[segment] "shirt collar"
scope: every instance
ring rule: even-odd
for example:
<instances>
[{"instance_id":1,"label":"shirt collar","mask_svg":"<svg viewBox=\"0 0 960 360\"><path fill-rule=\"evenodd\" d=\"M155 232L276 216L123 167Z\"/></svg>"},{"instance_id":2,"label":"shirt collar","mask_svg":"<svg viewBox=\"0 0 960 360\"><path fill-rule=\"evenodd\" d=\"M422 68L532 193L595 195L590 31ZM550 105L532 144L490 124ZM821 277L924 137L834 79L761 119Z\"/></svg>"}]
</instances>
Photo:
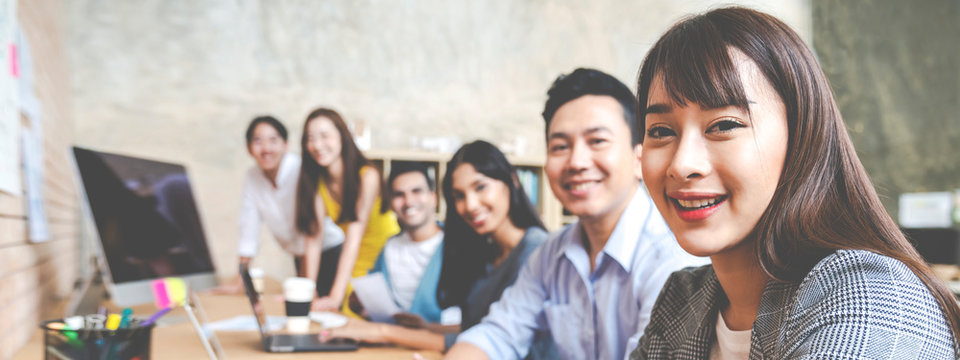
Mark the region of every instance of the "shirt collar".
<instances>
[{"instance_id":1,"label":"shirt collar","mask_svg":"<svg viewBox=\"0 0 960 360\"><path fill-rule=\"evenodd\" d=\"M652 203L642 183L637 187L630 202L619 218L613 231L607 241L602 251L627 271L631 269L638 243L644 238L645 229L652 211ZM587 251L583 245L584 235L583 225L579 221L565 230L571 232L564 236L567 240L557 255L561 256L565 254L572 257L572 250L581 253Z\"/></svg>"},{"instance_id":2,"label":"shirt collar","mask_svg":"<svg viewBox=\"0 0 960 360\"><path fill-rule=\"evenodd\" d=\"M614 230L604 247L603 251L617 262L626 272L631 269L638 243L645 238L645 231L652 208L652 204L642 183L635 191L630 203L621 215Z\"/></svg>"},{"instance_id":3,"label":"shirt collar","mask_svg":"<svg viewBox=\"0 0 960 360\"><path fill-rule=\"evenodd\" d=\"M281 184L285 184L288 180L292 180L295 185L296 179L299 175L300 161L301 161L299 156L289 153L285 153L279 164L276 182L279 188ZM254 165L254 168L259 179L265 184L269 185L271 183L262 169Z\"/></svg>"}]
</instances>

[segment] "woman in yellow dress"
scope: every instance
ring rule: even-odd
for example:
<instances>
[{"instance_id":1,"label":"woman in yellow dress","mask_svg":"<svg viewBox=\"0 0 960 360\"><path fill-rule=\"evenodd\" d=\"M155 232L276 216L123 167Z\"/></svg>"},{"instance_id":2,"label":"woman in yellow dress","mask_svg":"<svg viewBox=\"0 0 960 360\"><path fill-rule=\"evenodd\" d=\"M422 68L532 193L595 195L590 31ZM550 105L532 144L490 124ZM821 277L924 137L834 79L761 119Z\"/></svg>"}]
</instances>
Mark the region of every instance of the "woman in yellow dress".
<instances>
[{"instance_id":1,"label":"woman in yellow dress","mask_svg":"<svg viewBox=\"0 0 960 360\"><path fill-rule=\"evenodd\" d=\"M315 279L317 283L317 295L312 304L312 310L339 310L350 314L348 307L344 306L351 290L349 284L352 277L363 276L372 267L386 240L401 230L393 213L381 208L380 188L381 180L379 172L370 164L357 147L342 117L332 109L320 108L311 112L305 121L301 143L302 166L297 191L296 220L297 229L306 235L304 247L304 261L299 267L299 273ZM344 232L345 236L342 246L325 249L321 259L322 234L321 227L325 216L330 216ZM336 267L331 263L336 259Z\"/></svg>"}]
</instances>

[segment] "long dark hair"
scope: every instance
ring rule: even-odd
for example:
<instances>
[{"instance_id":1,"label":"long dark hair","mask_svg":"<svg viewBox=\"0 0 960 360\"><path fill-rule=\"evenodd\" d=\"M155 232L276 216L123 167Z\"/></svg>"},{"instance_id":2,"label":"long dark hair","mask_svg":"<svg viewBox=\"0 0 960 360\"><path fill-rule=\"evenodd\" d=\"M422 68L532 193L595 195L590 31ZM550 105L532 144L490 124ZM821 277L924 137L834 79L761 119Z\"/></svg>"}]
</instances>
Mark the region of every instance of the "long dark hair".
<instances>
[{"instance_id":1,"label":"long dark hair","mask_svg":"<svg viewBox=\"0 0 960 360\"><path fill-rule=\"evenodd\" d=\"M936 277L885 210L855 151L826 78L811 51L791 28L772 16L749 9L733 7L715 10L678 23L664 34L649 53L641 66L638 83L638 122L643 130L650 85L655 76L661 76L670 97L681 106L691 101L705 108L736 106L747 109L747 100L736 66L730 59L729 49L734 48L748 56L756 64L784 102L789 133L787 155L777 189L770 203L749 237L755 238L756 255L763 270L774 279L784 281L799 281L824 257L838 249L867 250L899 260L914 272L937 300L956 339L960 339L960 309L952 295Z\"/></svg>"},{"instance_id":2,"label":"long dark hair","mask_svg":"<svg viewBox=\"0 0 960 360\"><path fill-rule=\"evenodd\" d=\"M447 166L442 185L447 208L444 229L443 261L437 291L438 304L444 307L461 305L473 284L482 273L487 264L492 263L501 250L495 242L489 242L474 231L457 212L452 186L454 172L460 165L471 164L477 172L504 183L510 191L508 218L517 228L526 229L532 227L544 228L537 212L517 180L515 169L500 150L488 142L478 140L463 146L455 153Z\"/></svg>"},{"instance_id":3,"label":"long dark hair","mask_svg":"<svg viewBox=\"0 0 960 360\"><path fill-rule=\"evenodd\" d=\"M328 170L318 164L309 153L307 149L308 127L311 122L322 117L330 120L338 131L340 135L341 145L341 160L343 164L343 172L341 210L339 217L336 221L339 223L357 221L356 205L358 196L360 179L360 171L363 166L368 165L368 161L357 147L343 119L336 111L326 108L319 108L309 113L304 123L301 139L301 169L298 181L296 203L296 225L299 232L309 235L315 235L319 228L314 203L317 193L319 180L330 181Z\"/></svg>"}]
</instances>

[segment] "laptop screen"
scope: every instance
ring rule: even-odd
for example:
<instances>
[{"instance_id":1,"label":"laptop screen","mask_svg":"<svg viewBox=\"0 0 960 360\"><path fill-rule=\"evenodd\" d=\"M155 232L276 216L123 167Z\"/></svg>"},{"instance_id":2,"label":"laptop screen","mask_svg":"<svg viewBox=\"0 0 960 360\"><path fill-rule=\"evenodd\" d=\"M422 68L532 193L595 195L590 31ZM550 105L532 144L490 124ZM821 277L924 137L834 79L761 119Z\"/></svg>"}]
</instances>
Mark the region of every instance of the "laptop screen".
<instances>
[{"instance_id":1,"label":"laptop screen","mask_svg":"<svg viewBox=\"0 0 960 360\"><path fill-rule=\"evenodd\" d=\"M253 285L252 279L249 273L248 264L240 264L240 268L239 270L247 296L251 304L265 348L267 347L266 326L266 316L261 301L260 296L256 291Z\"/></svg>"}]
</instances>

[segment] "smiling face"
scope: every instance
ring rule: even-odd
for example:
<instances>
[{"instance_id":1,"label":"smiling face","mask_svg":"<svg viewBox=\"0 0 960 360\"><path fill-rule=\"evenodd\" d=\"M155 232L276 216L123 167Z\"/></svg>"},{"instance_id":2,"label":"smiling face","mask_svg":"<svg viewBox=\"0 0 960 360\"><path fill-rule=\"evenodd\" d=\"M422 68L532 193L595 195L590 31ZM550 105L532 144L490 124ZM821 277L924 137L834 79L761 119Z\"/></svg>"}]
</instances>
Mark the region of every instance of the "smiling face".
<instances>
[{"instance_id":1,"label":"smiling face","mask_svg":"<svg viewBox=\"0 0 960 360\"><path fill-rule=\"evenodd\" d=\"M412 231L428 224L433 221L437 202L436 193L429 188L428 181L422 173L413 171L401 174L392 181L391 208L396 214L398 221L405 230Z\"/></svg>"},{"instance_id":2,"label":"smiling face","mask_svg":"<svg viewBox=\"0 0 960 360\"><path fill-rule=\"evenodd\" d=\"M549 125L546 163L545 169L552 191L568 211L584 219L617 216L631 199L640 175L639 148L633 149L630 129L625 120L622 106L612 96L584 95L559 107Z\"/></svg>"},{"instance_id":3,"label":"smiling face","mask_svg":"<svg viewBox=\"0 0 960 360\"><path fill-rule=\"evenodd\" d=\"M644 129L646 136L642 158L643 175L651 196L681 245L689 253L699 256L711 256L735 247L753 230L774 195L787 153L788 131L784 104L754 62L738 51L730 50L731 58L736 68L749 104L749 110L733 106L707 110L692 102L682 107L674 103L666 91L661 76L655 77L650 87Z\"/></svg>"},{"instance_id":4,"label":"smiling face","mask_svg":"<svg viewBox=\"0 0 960 360\"><path fill-rule=\"evenodd\" d=\"M507 185L496 179L487 176L475 170L474 166L468 163L463 163L456 168L452 175L452 187L456 211L470 227L480 235L488 235L492 234L503 226L513 226L508 216L510 208L510 194Z\"/></svg>"},{"instance_id":5,"label":"smiling face","mask_svg":"<svg viewBox=\"0 0 960 360\"><path fill-rule=\"evenodd\" d=\"M279 167L281 161L286 151L286 142L272 125L265 123L260 123L254 129L252 136L248 145L248 151L262 171L276 171Z\"/></svg>"},{"instance_id":6,"label":"smiling face","mask_svg":"<svg viewBox=\"0 0 960 360\"><path fill-rule=\"evenodd\" d=\"M341 135L331 120L323 116L310 120L307 129L307 150L316 163L323 167L328 167L340 159L342 150Z\"/></svg>"}]
</instances>

